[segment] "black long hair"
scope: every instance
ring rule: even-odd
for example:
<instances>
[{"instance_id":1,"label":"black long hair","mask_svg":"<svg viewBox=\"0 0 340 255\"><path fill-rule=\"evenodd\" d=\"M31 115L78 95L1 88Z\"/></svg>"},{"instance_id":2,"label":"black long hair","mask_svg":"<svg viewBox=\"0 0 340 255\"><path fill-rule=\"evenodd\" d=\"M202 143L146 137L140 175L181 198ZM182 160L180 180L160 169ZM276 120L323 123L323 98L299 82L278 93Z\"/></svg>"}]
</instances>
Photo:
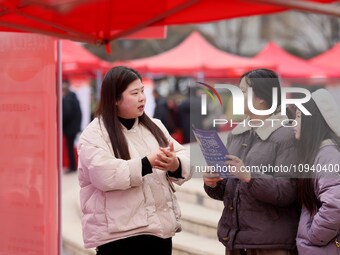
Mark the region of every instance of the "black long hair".
<instances>
[{"instance_id":1,"label":"black long hair","mask_svg":"<svg viewBox=\"0 0 340 255\"><path fill-rule=\"evenodd\" d=\"M281 90L280 81L277 74L273 71L268 69L255 69L251 71L244 73L240 78L241 81L244 77L248 86L252 87L254 93L258 98L263 99L266 103L269 109L272 105L273 97L272 88L277 88L278 94L278 106L282 105L281 104Z\"/></svg>"},{"instance_id":2,"label":"black long hair","mask_svg":"<svg viewBox=\"0 0 340 255\"><path fill-rule=\"evenodd\" d=\"M337 144L339 149L340 139L329 127L322 115L313 99L304 104L305 108L313 115L305 115L301 114L301 123L300 138L298 142L298 151L300 162L298 163L310 165L309 170L314 162L316 156L320 148L322 141L326 139L331 139ZM311 171L304 171L302 178L298 178L298 196L300 201L307 209L311 215L315 214L320 206L320 203L317 198L314 191L314 180L312 174L314 173Z\"/></svg>"},{"instance_id":3,"label":"black long hair","mask_svg":"<svg viewBox=\"0 0 340 255\"><path fill-rule=\"evenodd\" d=\"M116 102L120 100L124 91L126 90L129 84L138 79L142 81L140 74L136 70L122 66L117 66L108 71L105 76L102 83L100 100L96 112L96 117L103 120L106 129L109 135L111 143L115 156L122 159L129 160L130 156L127 142L123 133L121 124L118 118L117 111ZM144 113L139 118L139 122L152 132L160 145L162 147L168 146L168 142L164 134L158 126Z\"/></svg>"}]
</instances>

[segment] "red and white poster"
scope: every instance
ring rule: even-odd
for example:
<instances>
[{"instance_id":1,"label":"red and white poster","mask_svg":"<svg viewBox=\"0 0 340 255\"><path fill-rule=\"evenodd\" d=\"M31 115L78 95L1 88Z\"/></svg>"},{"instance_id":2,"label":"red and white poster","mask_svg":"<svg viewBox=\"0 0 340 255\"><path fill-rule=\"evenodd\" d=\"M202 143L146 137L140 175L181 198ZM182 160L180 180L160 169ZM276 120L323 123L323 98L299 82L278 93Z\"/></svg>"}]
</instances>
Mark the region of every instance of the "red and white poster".
<instances>
[{"instance_id":1,"label":"red and white poster","mask_svg":"<svg viewBox=\"0 0 340 255\"><path fill-rule=\"evenodd\" d=\"M54 57L54 40L49 37L38 35L18 33L0 33L0 185L0 255L59 255L59 177L57 159L57 107L55 62Z\"/></svg>"}]
</instances>

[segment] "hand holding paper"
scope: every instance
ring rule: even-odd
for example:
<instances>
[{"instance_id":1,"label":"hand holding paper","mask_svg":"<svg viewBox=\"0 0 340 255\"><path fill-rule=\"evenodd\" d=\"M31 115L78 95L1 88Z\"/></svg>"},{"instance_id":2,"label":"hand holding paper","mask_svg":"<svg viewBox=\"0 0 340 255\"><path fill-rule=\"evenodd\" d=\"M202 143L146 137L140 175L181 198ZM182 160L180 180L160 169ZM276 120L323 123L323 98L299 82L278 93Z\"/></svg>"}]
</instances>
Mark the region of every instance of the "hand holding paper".
<instances>
[{"instance_id":1,"label":"hand holding paper","mask_svg":"<svg viewBox=\"0 0 340 255\"><path fill-rule=\"evenodd\" d=\"M211 170L211 172L218 173L221 178L225 178L230 176L230 173L228 173L228 167L226 163L228 159L226 155L229 154L226 148L216 131L217 130L205 130L197 129L193 127L193 132L199 145L204 157L207 164Z\"/></svg>"},{"instance_id":2,"label":"hand holding paper","mask_svg":"<svg viewBox=\"0 0 340 255\"><path fill-rule=\"evenodd\" d=\"M226 161L226 164L228 164L231 166L233 166L231 173L232 174L240 180L248 183L251 179L251 173L246 169L243 161L237 157L232 155L225 155L230 159Z\"/></svg>"},{"instance_id":3,"label":"hand holding paper","mask_svg":"<svg viewBox=\"0 0 340 255\"><path fill-rule=\"evenodd\" d=\"M203 178L204 184L212 188L215 188L216 187L218 182L224 179L222 178L221 178L219 173L206 173L208 174L204 174Z\"/></svg>"}]
</instances>

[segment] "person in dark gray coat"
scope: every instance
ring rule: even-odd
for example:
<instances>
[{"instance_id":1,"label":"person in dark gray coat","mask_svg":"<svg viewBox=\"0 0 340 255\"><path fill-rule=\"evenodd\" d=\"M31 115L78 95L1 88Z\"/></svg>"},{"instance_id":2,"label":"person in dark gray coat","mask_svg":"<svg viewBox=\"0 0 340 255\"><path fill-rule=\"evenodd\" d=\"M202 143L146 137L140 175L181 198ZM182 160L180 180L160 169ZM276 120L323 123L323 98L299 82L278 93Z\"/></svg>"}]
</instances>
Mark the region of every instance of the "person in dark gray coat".
<instances>
[{"instance_id":1,"label":"person in dark gray coat","mask_svg":"<svg viewBox=\"0 0 340 255\"><path fill-rule=\"evenodd\" d=\"M295 128L295 135L299 142L298 150L300 157L302 169L300 168L302 178L298 179L299 198L303 205L299 225L297 237L297 246L300 255L340 255L340 123L339 108L330 93L323 88L312 93L312 99L304 105L311 114L311 116L303 115L298 109L296 113L296 120L298 124Z\"/></svg>"},{"instance_id":2,"label":"person in dark gray coat","mask_svg":"<svg viewBox=\"0 0 340 255\"><path fill-rule=\"evenodd\" d=\"M262 255L284 255L295 254L296 246L295 242L299 213L299 207L297 203L297 192L296 181L288 169L297 163L297 150L295 144L293 128L288 126L288 119L278 109L271 115L263 116L255 115L249 111L248 106L245 104L245 112L248 116L245 122L238 124L228 136L227 147L230 154L227 162L234 170L230 173L235 177L222 179L205 177L204 182L205 191L211 198L224 201L224 209L218 225L218 238L226 248L226 254L235 255L251 254ZM280 85L278 77L273 71L265 69L257 69L242 75L239 88L244 92L246 103L248 87L252 87L253 93L252 101L255 108L259 110L265 110L270 108L273 102L272 88L278 88L278 105L280 105ZM248 120L252 120L252 126L248 125ZM246 167L253 167L245 172ZM286 126L281 126L283 121ZM278 121L268 121L274 119Z\"/></svg>"},{"instance_id":3,"label":"person in dark gray coat","mask_svg":"<svg viewBox=\"0 0 340 255\"><path fill-rule=\"evenodd\" d=\"M63 135L65 136L67 145L67 152L69 164L69 172L75 172L77 168L76 160L75 151L74 145L77 134L81 131L81 123L82 115L79 101L75 93L71 91L69 87L70 85L68 81L64 81L62 85L62 118L62 125Z\"/></svg>"}]
</instances>

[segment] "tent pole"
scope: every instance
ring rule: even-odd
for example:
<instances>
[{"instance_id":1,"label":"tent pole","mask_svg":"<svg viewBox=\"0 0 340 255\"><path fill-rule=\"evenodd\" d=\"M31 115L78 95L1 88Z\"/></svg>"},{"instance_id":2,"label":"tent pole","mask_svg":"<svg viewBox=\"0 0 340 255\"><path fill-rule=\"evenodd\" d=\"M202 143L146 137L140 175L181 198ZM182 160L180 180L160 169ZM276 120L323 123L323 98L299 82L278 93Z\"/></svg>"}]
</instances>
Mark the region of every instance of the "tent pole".
<instances>
[{"instance_id":1,"label":"tent pole","mask_svg":"<svg viewBox=\"0 0 340 255\"><path fill-rule=\"evenodd\" d=\"M62 191L62 183L61 183L63 167L62 164L62 128L62 44L61 40L57 40L57 85L56 91L57 97L57 141L58 149L57 147L58 157L58 166L59 178L58 182L59 190L58 206L59 210L58 209L59 219L59 255L61 255L62 249L63 249L61 233L62 233L62 229L61 216L62 210L61 206L62 206L61 200L62 194L61 189Z\"/></svg>"},{"instance_id":2,"label":"tent pole","mask_svg":"<svg viewBox=\"0 0 340 255\"><path fill-rule=\"evenodd\" d=\"M94 44L98 43L102 43L96 39L89 36L83 37L85 36L79 35L72 35L55 32L49 31L42 29L29 27L22 24L15 24L10 22L0 21L0 26L2 26L20 31L21 32L26 32L43 34L48 35L54 37L58 37L71 40L80 41Z\"/></svg>"}]
</instances>

